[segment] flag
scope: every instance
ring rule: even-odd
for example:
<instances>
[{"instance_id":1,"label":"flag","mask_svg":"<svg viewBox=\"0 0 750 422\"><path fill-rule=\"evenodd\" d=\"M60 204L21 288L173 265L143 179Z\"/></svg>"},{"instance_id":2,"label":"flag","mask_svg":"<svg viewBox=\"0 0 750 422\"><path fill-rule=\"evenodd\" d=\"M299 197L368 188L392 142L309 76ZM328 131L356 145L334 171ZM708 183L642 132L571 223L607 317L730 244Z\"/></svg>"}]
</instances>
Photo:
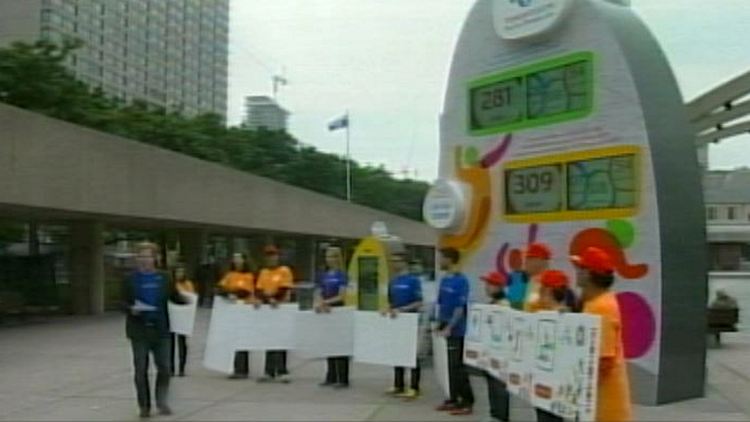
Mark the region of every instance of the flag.
<instances>
[{"instance_id":1,"label":"flag","mask_svg":"<svg viewBox=\"0 0 750 422\"><path fill-rule=\"evenodd\" d=\"M348 128L349 124L349 118L348 114L332 121L328 124L328 127L329 131L333 131L344 128Z\"/></svg>"}]
</instances>

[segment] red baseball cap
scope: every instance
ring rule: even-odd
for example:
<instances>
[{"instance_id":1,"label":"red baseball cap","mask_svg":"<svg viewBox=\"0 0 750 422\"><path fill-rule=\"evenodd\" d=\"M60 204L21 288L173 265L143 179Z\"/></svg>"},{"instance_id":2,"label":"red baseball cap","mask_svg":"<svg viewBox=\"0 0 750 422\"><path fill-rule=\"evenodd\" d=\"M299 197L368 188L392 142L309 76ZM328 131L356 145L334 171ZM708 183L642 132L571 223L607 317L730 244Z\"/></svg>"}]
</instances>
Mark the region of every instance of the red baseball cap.
<instances>
[{"instance_id":1,"label":"red baseball cap","mask_svg":"<svg viewBox=\"0 0 750 422\"><path fill-rule=\"evenodd\" d=\"M532 243L528 248L525 253L526 258L534 258L546 260L550 260L552 256L552 253L550 249L546 244L542 243Z\"/></svg>"},{"instance_id":2,"label":"red baseball cap","mask_svg":"<svg viewBox=\"0 0 750 422\"><path fill-rule=\"evenodd\" d=\"M490 272L482 276L481 279L487 283L491 285L498 286L505 286L507 281L507 277L500 273L495 271L496 272Z\"/></svg>"},{"instance_id":3,"label":"red baseball cap","mask_svg":"<svg viewBox=\"0 0 750 422\"><path fill-rule=\"evenodd\" d=\"M555 289L568 287L569 283L569 279L567 275L563 272L558 270L545 270L540 276L540 283L544 286Z\"/></svg>"},{"instance_id":4,"label":"red baseball cap","mask_svg":"<svg viewBox=\"0 0 750 422\"><path fill-rule=\"evenodd\" d=\"M588 270L595 274L604 275L613 274L615 267L610 255L602 249L594 247L588 247L579 255L571 256L571 261L577 266Z\"/></svg>"}]
</instances>

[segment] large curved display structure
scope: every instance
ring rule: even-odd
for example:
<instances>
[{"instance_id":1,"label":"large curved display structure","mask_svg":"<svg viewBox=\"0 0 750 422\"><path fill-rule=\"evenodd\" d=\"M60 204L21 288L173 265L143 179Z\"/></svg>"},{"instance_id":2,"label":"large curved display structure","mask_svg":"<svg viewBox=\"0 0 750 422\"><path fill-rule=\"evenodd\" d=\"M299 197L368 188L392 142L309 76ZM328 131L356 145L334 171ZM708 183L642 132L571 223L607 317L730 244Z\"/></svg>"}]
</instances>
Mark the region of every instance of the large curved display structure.
<instances>
[{"instance_id":1,"label":"large curved display structure","mask_svg":"<svg viewBox=\"0 0 750 422\"><path fill-rule=\"evenodd\" d=\"M532 241L543 241L554 248L553 267L575 274L567 257L592 245L608 250L616 259L619 300L624 316L624 342L631 369L631 382L637 402L655 404L701 396L704 388L706 281L704 212L697 159L684 105L667 61L646 27L623 1L589 0L478 0L466 21L454 54L441 122L440 180L428 194L424 208L425 220L441 232L441 245L457 247L464 252L463 269L475 281L489 269L507 273L521 267L521 251ZM475 285L474 298L481 298L482 290Z\"/></svg>"}]
</instances>

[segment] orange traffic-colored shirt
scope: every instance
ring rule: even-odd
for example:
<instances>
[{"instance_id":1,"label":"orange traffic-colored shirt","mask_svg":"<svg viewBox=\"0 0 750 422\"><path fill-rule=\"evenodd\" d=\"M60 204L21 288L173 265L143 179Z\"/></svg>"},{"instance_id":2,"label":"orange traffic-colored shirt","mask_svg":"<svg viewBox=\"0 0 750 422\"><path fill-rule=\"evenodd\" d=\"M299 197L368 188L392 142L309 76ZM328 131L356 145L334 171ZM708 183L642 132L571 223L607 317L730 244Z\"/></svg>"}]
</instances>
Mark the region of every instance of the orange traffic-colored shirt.
<instances>
[{"instance_id":1,"label":"orange traffic-colored shirt","mask_svg":"<svg viewBox=\"0 0 750 422\"><path fill-rule=\"evenodd\" d=\"M252 294L255 290L254 277L252 273L248 272L229 271L219 283L219 287L228 292L233 293L241 291L245 291L251 293L251 294L243 300L247 303L251 303L253 299Z\"/></svg>"},{"instance_id":2,"label":"orange traffic-colored shirt","mask_svg":"<svg viewBox=\"0 0 750 422\"><path fill-rule=\"evenodd\" d=\"M265 297L272 297L277 295L281 289L289 289L293 287L293 276L291 270L285 266L281 266L274 268L264 268L259 274L256 287Z\"/></svg>"},{"instance_id":3,"label":"orange traffic-colored shirt","mask_svg":"<svg viewBox=\"0 0 750 422\"><path fill-rule=\"evenodd\" d=\"M184 293L196 293L196 291L194 285L192 281L186 279L181 281L176 282L176 287L179 292Z\"/></svg>"},{"instance_id":4,"label":"orange traffic-colored shirt","mask_svg":"<svg viewBox=\"0 0 750 422\"><path fill-rule=\"evenodd\" d=\"M539 275L529 277L523 311L535 313L536 312L546 310L540 302L540 294L541 284L539 280Z\"/></svg>"},{"instance_id":5,"label":"orange traffic-colored shirt","mask_svg":"<svg viewBox=\"0 0 750 422\"><path fill-rule=\"evenodd\" d=\"M596 421L611 422L631 421L632 417L631 402L627 369L622 338L622 328L620 308L614 293L608 292L585 302L583 312L601 316L601 340L600 363Z\"/></svg>"}]
</instances>

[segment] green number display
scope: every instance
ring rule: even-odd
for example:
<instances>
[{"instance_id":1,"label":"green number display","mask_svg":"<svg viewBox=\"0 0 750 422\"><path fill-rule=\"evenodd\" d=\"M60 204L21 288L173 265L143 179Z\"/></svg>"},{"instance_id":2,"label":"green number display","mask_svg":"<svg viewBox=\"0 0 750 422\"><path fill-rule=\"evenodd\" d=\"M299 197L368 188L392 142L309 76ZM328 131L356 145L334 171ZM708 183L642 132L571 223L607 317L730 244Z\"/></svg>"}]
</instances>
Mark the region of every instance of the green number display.
<instances>
[{"instance_id":1,"label":"green number display","mask_svg":"<svg viewBox=\"0 0 750 422\"><path fill-rule=\"evenodd\" d=\"M568 197L568 208L572 211L626 208L634 207L636 203L637 191L635 161L635 156L631 155L619 156L567 163Z\"/></svg>"},{"instance_id":2,"label":"green number display","mask_svg":"<svg viewBox=\"0 0 750 422\"><path fill-rule=\"evenodd\" d=\"M594 84L593 55L587 51L553 59L478 79L469 84L468 123L470 134L478 136L542 126L587 117L593 109L593 90Z\"/></svg>"},{"instance_id":3,"label":"green number display","mask_svg":"<svg viewBox=\"0 0 750 422\"><path fill-rule=\"evenodd\" d=\"M563 199L562 188L562 165L547 165L544 166L507 170L505 174L506 188L506 215L540 213L561 211Z\"/></svg>"}]
</instances>

